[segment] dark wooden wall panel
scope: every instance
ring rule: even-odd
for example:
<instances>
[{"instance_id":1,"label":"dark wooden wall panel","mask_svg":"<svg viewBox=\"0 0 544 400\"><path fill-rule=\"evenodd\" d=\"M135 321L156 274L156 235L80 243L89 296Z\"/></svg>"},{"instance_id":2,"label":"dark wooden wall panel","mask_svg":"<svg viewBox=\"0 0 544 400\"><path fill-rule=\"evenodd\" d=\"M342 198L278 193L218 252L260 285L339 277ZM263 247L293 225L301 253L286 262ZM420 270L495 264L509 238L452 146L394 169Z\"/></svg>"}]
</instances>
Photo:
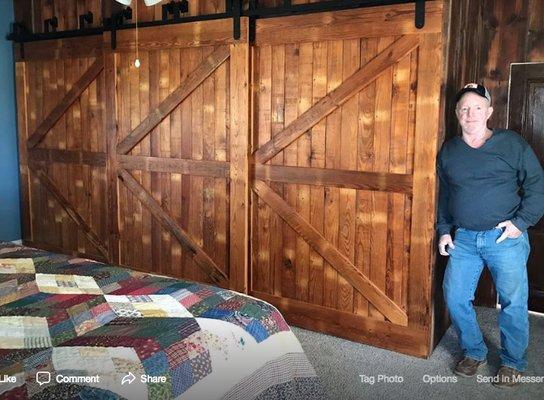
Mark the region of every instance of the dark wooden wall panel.
<instances>
[{"instance_id":1,"label":"dark wooden wall panel","mask_svg":"<svg viewBox=\"0 0 544 400\"><path fill-rule=\"evenodd\" d=\"M507 126L507 107L510 64L524 62L544 62L544 0L463 0L452 1L451 32L452 41L450 45L447 106L448 111L447 136L457 132L455 116L452 111L454 107L452 98L456 91L465 83L473 81L483 82L490 91L493 98L494 113L490 121L490 126L503 127Z\"/></svg>"}]
</instances>

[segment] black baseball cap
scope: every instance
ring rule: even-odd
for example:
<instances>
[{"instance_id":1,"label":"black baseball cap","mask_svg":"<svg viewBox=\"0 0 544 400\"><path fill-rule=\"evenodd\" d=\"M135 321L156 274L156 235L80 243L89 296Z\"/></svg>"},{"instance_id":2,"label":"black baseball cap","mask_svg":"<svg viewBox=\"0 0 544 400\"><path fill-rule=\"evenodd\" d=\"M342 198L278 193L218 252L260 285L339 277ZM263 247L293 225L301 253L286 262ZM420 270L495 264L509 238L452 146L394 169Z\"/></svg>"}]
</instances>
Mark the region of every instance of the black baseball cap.
<instances>
[{"instance_id":1,"label":"black baseball cap","mask_svg":"<svg viewBox=\"0 0 544 400\"><path fill-rule=\"evenodd\" d=\"M475 83L470 83L466 85L457 93L456 98L456 104L460 100L462 96L466 93L472 92L479 95L480 96L486 98L489 102L491 105L491 96L488 90L482 85Z\"/></svg>"}]
</instances>

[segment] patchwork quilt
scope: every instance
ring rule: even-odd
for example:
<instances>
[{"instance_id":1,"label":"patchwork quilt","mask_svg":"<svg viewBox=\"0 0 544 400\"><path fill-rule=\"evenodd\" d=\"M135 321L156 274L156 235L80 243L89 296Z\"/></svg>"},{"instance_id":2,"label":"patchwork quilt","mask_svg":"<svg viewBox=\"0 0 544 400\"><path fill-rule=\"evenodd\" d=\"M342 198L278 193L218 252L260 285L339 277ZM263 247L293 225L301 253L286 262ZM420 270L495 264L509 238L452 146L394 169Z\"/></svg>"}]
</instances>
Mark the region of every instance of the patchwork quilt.
<instances>
[{"instance_id":1,"label":"patchwork quilt","mask_svg":"<svg viewBox=\"0 0 544 400\"><path fill-rule=\"evenodd\" d=\"M325 397L315 373L296 338L277 309L270 304L236 292L212 286L141 273L85 259L71 257L7 243L0 243L0 399L190 399L201 400L224 399L320 399Z\"/></svg>"}]
</instances>

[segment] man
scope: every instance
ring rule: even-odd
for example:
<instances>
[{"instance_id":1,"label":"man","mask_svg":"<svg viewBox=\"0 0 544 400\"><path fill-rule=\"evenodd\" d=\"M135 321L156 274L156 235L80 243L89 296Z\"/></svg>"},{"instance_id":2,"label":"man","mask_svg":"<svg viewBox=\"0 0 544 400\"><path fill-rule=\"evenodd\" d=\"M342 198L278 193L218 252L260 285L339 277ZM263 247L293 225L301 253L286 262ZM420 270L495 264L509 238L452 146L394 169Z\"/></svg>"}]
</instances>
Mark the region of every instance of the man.
<instances>
[{"instance_id":1,"label":"man","mask_svg":"<svg viewBox=\"0 0 544 400\"><path fill-rule=\"evenodd\" d=\"M437 224L440 254L449 257L443 284L445 300L454 326L458 334L464 357L455 367L454 372L462 376L474 376L480 366L486 364L487 349L480 331L472 303L476 287L485 264L489 268L498 293L501 309L498 320L501 333L501 366L493 382L498 387L508 387L516 384L527 366L526 353L529 333L528 318L528 285L526 265L530 249L526 228L537 223L544 213L544 172L533 151L523 138L513 131L487 128L487 122L493 111L490 94L482 85L468 84L458 93L456 99L456 114L463 134L444 143L438 157L438 171L440 182L440 191ZM455 229L454 240L450 234Z\"/></svg>"}]
</instances>

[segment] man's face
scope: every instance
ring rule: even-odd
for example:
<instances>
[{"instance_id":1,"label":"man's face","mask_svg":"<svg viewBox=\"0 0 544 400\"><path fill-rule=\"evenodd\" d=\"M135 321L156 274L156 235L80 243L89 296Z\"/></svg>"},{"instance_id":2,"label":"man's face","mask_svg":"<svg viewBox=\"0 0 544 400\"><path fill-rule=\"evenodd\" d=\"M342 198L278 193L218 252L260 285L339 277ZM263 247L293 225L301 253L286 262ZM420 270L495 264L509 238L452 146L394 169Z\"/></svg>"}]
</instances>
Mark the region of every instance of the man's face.
<instances>
[{"instance_id":1,"label":"man's face","mask_svg":"<svg viewBox=\"0 0 544 400\"><path fill-rule=\"evenodd\" d=\"M460 125L464 133L475 133L484 131L487 127L487 122L493 111L493 109L490 105L487 99L474 93L469 92L463 95L457 104L456 109L456 114Z\"/></svg>"}]
</instances>

